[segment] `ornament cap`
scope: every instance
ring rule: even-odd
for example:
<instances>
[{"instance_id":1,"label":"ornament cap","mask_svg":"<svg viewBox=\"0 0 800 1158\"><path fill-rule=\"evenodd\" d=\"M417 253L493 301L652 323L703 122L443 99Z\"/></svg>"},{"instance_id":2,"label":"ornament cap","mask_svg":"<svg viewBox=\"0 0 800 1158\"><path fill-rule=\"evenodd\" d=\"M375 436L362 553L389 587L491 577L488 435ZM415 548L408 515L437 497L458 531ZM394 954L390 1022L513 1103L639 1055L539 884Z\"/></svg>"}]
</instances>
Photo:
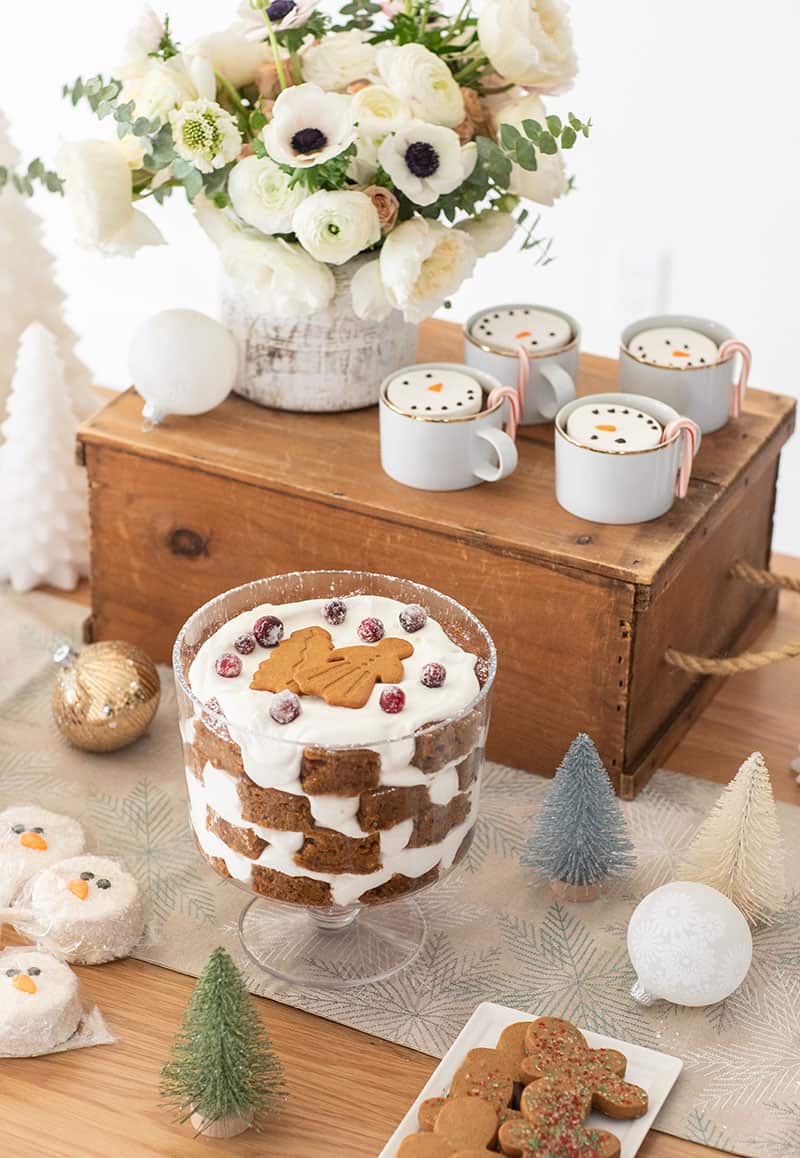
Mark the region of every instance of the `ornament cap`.
<instances>
[{"instance_id":1,"label":"ornament cap","mask_svg":"<svg viewBox=\"0 0 800 1158\"><path fill-rule=\"evenodd\" d=\"M54 648L52 655L53 661L58 665L65 668L70 666L75 660L78 654L71 644L65 641L57 644Z\"/></svg>"},{"instance_id":2,"label":"ornament cap","mask_svg":"<svg viewBox=\"0 0 800 1158\"><path fill-rule=\"evenodd\" d=\"M630 991L631 996L638 1002L643 1005L648 1007L654 1004L657 999L653 994L646 990L638 979L632 987Z\"/></svg>"}]
</instances>

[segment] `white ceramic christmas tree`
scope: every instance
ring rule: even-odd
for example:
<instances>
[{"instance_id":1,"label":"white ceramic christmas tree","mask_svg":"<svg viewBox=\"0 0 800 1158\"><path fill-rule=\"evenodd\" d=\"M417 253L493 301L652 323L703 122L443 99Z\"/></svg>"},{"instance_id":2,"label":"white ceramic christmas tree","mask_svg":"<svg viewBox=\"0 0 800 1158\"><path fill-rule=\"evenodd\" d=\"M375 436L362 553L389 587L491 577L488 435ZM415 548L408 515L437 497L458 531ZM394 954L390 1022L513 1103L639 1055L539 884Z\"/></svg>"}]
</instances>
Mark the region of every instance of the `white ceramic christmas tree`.
<instances>
[{"instance_id":1,"label":"white ceramic christmas tree","mask_svg":"<svg viewBox=\"0 0 800 1158\"><path fill-rule=\"evenodd\" d=\"M784 907L786 890L784 874L784 851L769 774L761 753L755 751L741 766L735 777L726 787L697 833L676 875L678 879L704 883L724 894L737 906L751 924L766 920Z\"/></svg>"},{"instance_id":2,"label":"white ceramic christmas tree","mask_svg":"<svg viewBox=\"0 0 800 1158\"><path fill-rule=\"evenodd\" d=\"M89 371L74 354L76 337L64 321L62 313L65 297L55 281L53 258L43 245L41 225L27 198L18 193L10 180L0 192L0 423L3 418L14 369L16 351L22 333L31 322L40 321L56 335L64 364L66 380L78 419L86 418L99 404L91 391ZM13 169L19 164L19 156L8 135L8 122L0 109L0 165Z\"/></svg>"},{"instance_id":3,"label":"white ceramic christmas tree","mask_svg":"<svg viewBox=\"0 0 800 1158\"><path fill-rule=\"evenodd\" d=\"M9 579L16 591L24 591L43 583L70 590L88 570L87 490L85 474L75 463L74 450L77 422L55 336L40 323L33 323L23 333L8 406L8 416L1 429L6 441L0 447L0 579Z\"/></svg>"}]
</instances>

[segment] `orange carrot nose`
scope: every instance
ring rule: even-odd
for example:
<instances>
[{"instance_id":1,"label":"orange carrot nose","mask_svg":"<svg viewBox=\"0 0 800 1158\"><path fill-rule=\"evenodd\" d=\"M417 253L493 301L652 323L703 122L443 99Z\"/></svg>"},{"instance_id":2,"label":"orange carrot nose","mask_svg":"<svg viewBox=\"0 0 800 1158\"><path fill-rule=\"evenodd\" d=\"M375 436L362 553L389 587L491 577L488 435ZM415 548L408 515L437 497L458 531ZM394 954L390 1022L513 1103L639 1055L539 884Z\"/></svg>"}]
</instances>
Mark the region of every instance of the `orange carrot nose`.
<instances>
[{"instance_id":1,"label":"orange carrot nose","mask_svg":"<svg viewBox=\"0 0 800 1158\"><path fill-rule=\"evenodd\" d=\"M443 384L441 382L430 385L427 389L431 392L440 392L443 388Z\"/></svg>"},{"instance_id":2,"label":"orange carrot nose","mask_svg":"<svg viewBox=\"0 0 800 1158\"><path fill-rule=\"evenodd\" d=\"M32 850L43 851L47 850L48 846L47 842L40 834L32 832L26 832L21 835L20 840L21 845Z\"/></svg>"},{"instance_id":3,"label":"orange carrot nose","mask_svg":"<svg viewBox=\"0 0 800 1158\"><path fill-rule=\"evenodd\" d=\"M675 350L673 349L671 352L673 357L686 358L690 357L688 351Z\"/></svg>"},{"instance_id":4,"label":"orange carrot nose","mask_svg":"<svg viewBox=\"0 0 800 1158\"><path fill-rule=\"evenodd\" d=\"M80 879L72 880L68 883L68 887L71 893L77 898L84 901L88 895L89 887L87 881Z\"/></svg>"},{"instance_id":5,"label":"orange carrot nose","mask_svg":"<svg viewBox=\"0 0 800 1158\"><path fill-rule=\"evenodd\" d=\"M520 339L531 336L532 331L524 330L515 334L515 339Z\"/></svg>"},{"instance_id":6,"label":"orange carrot nose","mask_svg":"<svg viewBox=\"0 0 800 1158\"><path fill-rule=\"evenodd\" d=\"M614 425L609 425L599 424L595 426L595 429L602 431L611 432L615 432L618 428Z\"/></svg>"},{"instance_id":7,"label":"orange carrot nose","mask_svg":"<svg viewBox=\"0 0 800 1158\"><path fill-rule=\"evenodd\" d=\"M31 977L26 974L19 973L13 977L12 983L15 988L24 993L33 994L37 993L37 986Z\"/></svg>"}]
</instances>

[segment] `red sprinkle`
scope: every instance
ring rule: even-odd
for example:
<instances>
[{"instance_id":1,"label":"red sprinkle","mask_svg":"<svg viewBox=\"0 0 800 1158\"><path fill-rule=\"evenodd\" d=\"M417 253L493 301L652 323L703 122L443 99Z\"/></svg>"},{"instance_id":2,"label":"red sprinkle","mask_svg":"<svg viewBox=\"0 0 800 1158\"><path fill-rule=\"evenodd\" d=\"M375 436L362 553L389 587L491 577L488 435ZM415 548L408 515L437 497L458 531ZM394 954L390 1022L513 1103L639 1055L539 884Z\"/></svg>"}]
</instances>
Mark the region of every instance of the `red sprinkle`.
<instances>
[{"instance_id":1,"label":"red sprinkle","mask_svg":"<svg viewBox=\"0 0 800 1158\"><path fill-rule=\"evenodd\" d=\"M357 634L362 641L368 643L377 643L384 637L385 631L382 621L374 617L368 617L361 621L357 630Z\"/></svg>"},{"instance_id":2,"label":"red sprinkle","mask_svg":"<svg viewBox=\"0 0 800 1158\"><path fill-rule=\"evenodd\" d=\"M218 675L227 678L234 678L240 676L242 669L242 661L238 656L226 651L218 657L215 662L215 669Z\"/></svg>"},{"instance_id":3,"label":"red sprinkle","mask_svg":"<svg viewBox=\"0 0 800 1158\"><path fill-rule=\"evenodd\" d=\"M322 614L325 621L332 626L340 626L344 621L347 614L347 608L345 603L342 599L334 598L329 600L323 605Z\"/></svg>"},{"instance_id":4,"label":"red sprinkle","mask_svg":"<svg viewBox=\"0 0 800 1158\"><path fill-rule=\"evenodd\" d=\"M396 714L402 711L405 705L406 699L404 691L400 688L396 686L387 686L381 693L379 700L380 707L385 712L389 714Z\"/></svg>"},{"instance_id":5,"label":"red sprinkle","mask_svg":"<svg viewBox=\"0 0 800 1158\"><path fill-rule=\"evenodd\" d=\"M256 646L256 640L254 635L250 633L244 633L237 638L234 642L234 647L237 652L242 655L247 655L252 653Z\"/></svg>"},{"instance_id":6,"label":"red sprinkle","mask_svg":"<svg viewBox=\"0 0 800 1158\"><path fill-rule=\"evenodd\" d=\"M415 604L410 604L403 609L399 614L399 620L401 625L407 633L414 633L422 629L426 624L428 616L426 611L421 605Z\"/></svg>"},{"instance_id":7,"label":"red sprinkle","mask_svg":"<svg viewBox=\"0 0 800 1158\"><path fill-rule=\"evenodd\" d=\"M440 663L436 662L432 662L425 665L422 669L420 675L420 682L425 686L429 688L438 688L442 686L446 679L446 668Z\"/></svg>"},{"instance_id":8,"label":"red sprinkle","mask_svg":"<svg viewBox=\"0 0 800 1158\"><path fill-rule=\"evenodd\" d=\"M271 703L269 711L271 718L277 723L283 725L293 722L301 713L301 705L299 697L293 692L289 690L285 690L276 694Z\"/></svg>"},{"instance_id":9,"label":"red sprinkle","mask_svg":"<svg viewBox=\"0 0 800 1158\"><path fill-rule=\"evenodd\" d=\"M275 648L281 641L284 634L284 624L280 619L269 614L258 619L253 627L253 634L260 645L265 648Z\"/></svg>"}]
</instances>

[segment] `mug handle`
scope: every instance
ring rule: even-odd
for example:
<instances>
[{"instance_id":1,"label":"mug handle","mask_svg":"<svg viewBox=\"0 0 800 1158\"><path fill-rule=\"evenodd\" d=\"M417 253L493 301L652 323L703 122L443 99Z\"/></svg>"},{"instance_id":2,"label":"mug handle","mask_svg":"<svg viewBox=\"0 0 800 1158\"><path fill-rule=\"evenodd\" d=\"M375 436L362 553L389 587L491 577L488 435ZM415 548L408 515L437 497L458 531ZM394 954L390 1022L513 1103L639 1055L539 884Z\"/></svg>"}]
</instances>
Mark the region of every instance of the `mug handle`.
<instances>
[{"instance_id":1,"label":"mug handle","mask_svg":"<svg viewBox=\"0 0 800 1158\"><path fill-rule=\"evenodd\" d=\"M702 435L699 426L691 420L685 417L679 417L666 425L663 434L663 441L669 441L676 433L680 434L682 442L680 463L676 479L676 486L675 493L678 498L686 498L694 459L699 449Z\"/></svg>"},{"instance_id":2,"label":"mug handle","mask_svg":"<svg viewBox=\"0 0 800 1158\"><path fill-rule=\"evenodd\" d=\"M752 363L752 356L749 347L743 342L736 340L727 340L720 348L720 360L724 361L738 353L742 360L741 372L738 380L733 383L730 407L730 415L737 418L741 416L744 397L748 384L750 371Z\"/></svg>"},{"instance_id":3,"label":"mug handle","mask_svg":"<svg viewBox=\"0 0 800 1158\"><path fill-rule=\"evenodd\" d=\"M476 436L488 443L495 450L498 461L497 466L486 464L477 464L472 467L475 476L487 482L494 482L502 480L512 473L517 466L518 458L517 448L513 439L502 430L491 427L484 430L475 431Z\"/></svg>"},{"instance_id":4,"label":"mug handle","mask_svg":"<svg viewBox=\"0 0 800 1158\"><path fill-rule=\"evenodd\" d=\"M576 389L573 379L561 365L555 362L540 365L540 372L550 388L539 392L536 402L537 409L542 416L549 420L554 418L563 405L573 400L576 396Z\"/></svg>"}]
</instances>

